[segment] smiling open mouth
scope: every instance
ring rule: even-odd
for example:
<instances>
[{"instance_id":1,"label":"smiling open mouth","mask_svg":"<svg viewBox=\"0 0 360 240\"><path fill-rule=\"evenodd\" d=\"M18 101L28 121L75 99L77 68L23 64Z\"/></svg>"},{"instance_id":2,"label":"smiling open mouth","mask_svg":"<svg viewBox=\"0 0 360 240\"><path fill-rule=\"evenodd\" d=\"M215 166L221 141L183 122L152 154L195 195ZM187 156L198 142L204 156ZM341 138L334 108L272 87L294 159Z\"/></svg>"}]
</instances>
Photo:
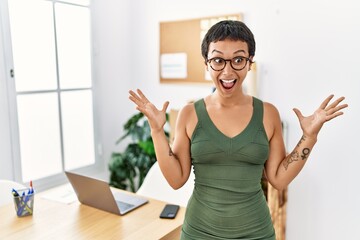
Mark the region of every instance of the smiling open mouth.
<instances>
[{"instance_id":1,"label":"smiling open mouth","mask_svg":"<svg viewBox=\"0 0 360 240\"><path fill-rule=\"evenodd\" d=\"M225 80L221 79L220 82L223 87L223 88L227 89L231 89L235 84L236 83L236 79L229 80Z\"/></svg>"}]
</instances>

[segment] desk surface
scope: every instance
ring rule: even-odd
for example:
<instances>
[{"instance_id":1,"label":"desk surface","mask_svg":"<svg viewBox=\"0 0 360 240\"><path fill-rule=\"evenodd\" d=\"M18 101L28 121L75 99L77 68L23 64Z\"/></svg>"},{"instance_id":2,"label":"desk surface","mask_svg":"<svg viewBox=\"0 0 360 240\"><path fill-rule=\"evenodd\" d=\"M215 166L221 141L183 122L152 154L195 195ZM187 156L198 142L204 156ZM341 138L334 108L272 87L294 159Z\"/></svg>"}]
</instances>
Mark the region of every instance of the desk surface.
<instances>
[{"instance_id":1,"label":"desk surface","mask_svg":"<svg viewBox=\"0 0 360 240\"><path fill-rule=\"evenodd\" d=\"M41 239L68 239L66 240L74 239L78 240L83 239L122 239L126 240L149 239L174 239L178 238L186 209L181 207L175 219L160 219L159 215L166 203L157 200L149 199L148 203L130 212L123 216L120 216L106 212L81 204L77 201L70 204L66 204L44 199L42 198L40 194L35 195L34 210L34 215L20 218L16 215L14 204L10 204L0 207L0 239L4 239L8 240L13 239L25 239L29 240L34 239L38 240Z\"/></svg>"}]
</instances>

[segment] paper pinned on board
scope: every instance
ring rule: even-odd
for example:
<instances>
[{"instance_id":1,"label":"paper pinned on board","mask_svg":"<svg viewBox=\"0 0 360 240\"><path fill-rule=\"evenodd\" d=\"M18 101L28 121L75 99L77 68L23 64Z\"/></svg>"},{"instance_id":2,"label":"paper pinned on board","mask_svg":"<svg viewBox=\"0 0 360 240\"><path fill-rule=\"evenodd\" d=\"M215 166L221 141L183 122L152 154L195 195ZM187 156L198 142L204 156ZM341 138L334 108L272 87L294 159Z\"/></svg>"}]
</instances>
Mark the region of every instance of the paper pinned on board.
<instances>
[{"instance_id":1,"label":"paper pinned on board","mask_svg":"<svg viewBox=\"0 0 360 240\"><path fill-rule=\"evenodd\" d=\"M166 54L162 54L160 58L161 78L166 79L186 79L187 77L187 54L185 53L168 53Z\"/></svg>"}]
</instances>

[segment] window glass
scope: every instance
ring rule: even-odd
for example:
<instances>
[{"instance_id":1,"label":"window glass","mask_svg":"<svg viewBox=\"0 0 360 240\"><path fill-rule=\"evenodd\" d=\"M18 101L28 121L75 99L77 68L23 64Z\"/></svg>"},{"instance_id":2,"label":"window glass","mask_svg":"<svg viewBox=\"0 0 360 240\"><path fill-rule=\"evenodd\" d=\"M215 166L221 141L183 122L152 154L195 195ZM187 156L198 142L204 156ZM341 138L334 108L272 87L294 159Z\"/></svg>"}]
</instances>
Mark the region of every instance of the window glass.
<instances>
[{"instance_id":1,"label":"window glass","mask_svg":"<svg viewBox=\"0 0 360 240\"><path fill-rule=\"evenodd\" d=\"M93 130L94 128L93 123L92 94L90 90L85 90L81 91L68 91L61 94L62 117L64 146L65 169L70 170L76 168L81 167L95 163L94 136Z\"/></svg>"},{"instance_id":2,"label":"window glass","mask_svg":"<svg viewBox=\"0 0 360 240\"><path fill-rule=\"evenodd\" d=\"M84 88L91 87L91 63L90 30L90 22L89 9L87 8L58 3L55 5L56 15L56 24L58 53L60 88Z\"/></svg>"},{"instance_id":3,"label":"window glass","mask_svg":"<svg viewBox=\"0 0 360 240\"><path fill-rule=\"evenodd\" d=\"M10 24L14 66L16 83L16 91L46 90L51 89L56 89L57 85L56 70L55 40L54 35L53 18L52 3L47 1L31 0L13 0L8 1L10 14Z\"/></svg>"},{"instance_id":4,"label":"window glass","mask_svg":"<svg viewBox=\"0 0 360 240\"><path fill-rule=\"evenodd\" d=\"M59 118L58 103L57 93L46 93L44 94L20 95L17 98L19 132L20 144L20 149L22 172L23 182L33 180L59 173L62 171Z\"/></svg>"}]
</instances>

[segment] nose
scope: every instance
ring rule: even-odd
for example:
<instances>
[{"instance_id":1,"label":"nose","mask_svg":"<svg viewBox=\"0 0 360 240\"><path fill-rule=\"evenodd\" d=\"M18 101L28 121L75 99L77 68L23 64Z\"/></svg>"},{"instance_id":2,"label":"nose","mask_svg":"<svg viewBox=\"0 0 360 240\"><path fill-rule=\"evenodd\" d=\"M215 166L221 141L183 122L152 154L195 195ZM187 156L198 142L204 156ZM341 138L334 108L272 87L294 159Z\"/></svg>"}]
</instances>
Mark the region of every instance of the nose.
<instances>
[{"instance_id":1,"label":"nose","mask_svg":"<svg viewBox=\"0 0 360 240\"><path fill-rule=\"evenodd\" d=\"M222 73L227 73L233 71L233 69L231 65L231 62L228 60L227 59L224 69L222 71L224 72Z\"/></svg>"}]
</instances>

